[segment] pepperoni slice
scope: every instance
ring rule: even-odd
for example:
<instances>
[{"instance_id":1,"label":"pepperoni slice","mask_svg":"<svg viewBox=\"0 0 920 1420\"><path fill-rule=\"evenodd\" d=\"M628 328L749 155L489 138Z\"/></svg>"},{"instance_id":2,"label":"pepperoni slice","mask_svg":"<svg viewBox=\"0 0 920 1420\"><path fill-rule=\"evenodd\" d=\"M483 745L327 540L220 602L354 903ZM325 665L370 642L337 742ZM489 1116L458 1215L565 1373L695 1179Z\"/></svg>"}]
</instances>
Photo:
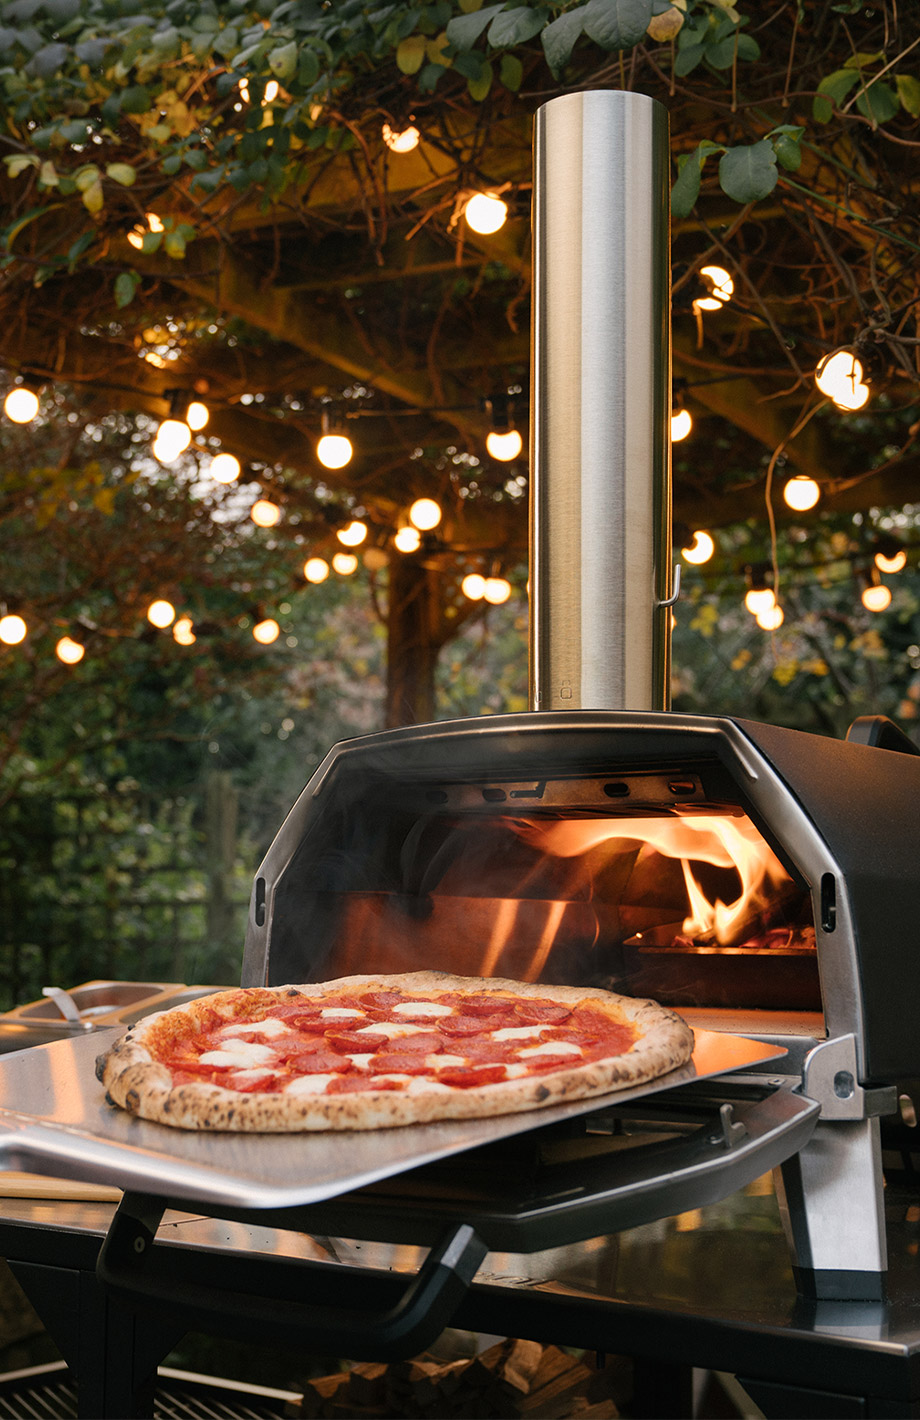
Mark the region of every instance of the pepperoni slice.
<instances>
[{"instance_id":1,"label":"pepperoni slice","mask_svg":"<svg viewBox=\"0 0 920 1420\"><path fill-rule=\"evenodd\" d=\"M277 1093L281 1087L281 1080L276 1076L261 1076L254 1078L241 1077L234 1075L224 1081L226 1087L241 1093Z\"/></svg>"},{"instance_id":2,"label":"pepperoni slice","mask_svg":"<svg viewBox=\"0 0 920 1420\"><path fill-rule=\"evenodd\" d=\"M392 1080L371 1078L362 1073L337 1078L328 1084L324 1094L339 1094L373 1090L397 1091L404 1088L404 1082Z\"/></svg>"},{"instance_id":3,"label":"pepperoni slice","mask_svg":"<svg viewBox=\"0 0 920 1420\"><path fill-rule=\"evenodd\" d=\"M486 996L465 996L457 999L456 1003L461 1014L484 1017L502 1013L507 1013L511 1005L510 1001Z\"/></svg>"},{"instance_id":4,"label":"pepperoni slice","mask_svg":"<svg viewBox=\"0 0 920 1420\"><path fill-rule=\"evenodd\" d=\"M285 1068L293 1075L302 1075L351 1072L353 1066L351 1061L347 1056L327 1051L317 1051L300 1055L293 1053L284 1060Z\"/></svg>"},{"instance_id":5,"label":"pepperoni slice","mask_svg":"<svg viewBox=\"0 0 920 1420\"><path fill-rule=\"evenodd\" d=\"M392 1006L402 1003L408 999L401 992L389 991L363 993L358 999L359 1006L363 1009L388 1012Z\"/></svg>"},{"instance_id":6,"label":"pepperoni slice","mask_svg":"<svg viewBox=\"0 0 920 1420\"><path fill-rule=\"evenodd\" d=\"M382 1073L397 1073L419 1075L427 1075L431 1073L425 1057L418 1055L394 1053L377 1053L368 1064L372 1071Z\"/></svg>"},{"instance_id":7,"label":"pepperoni slice","mask_svg":"<svg viewBox=\"0 0 920 1420\"><path fill-rule=\"evenodd\" d=\"M481 1016L461 1015L441 1018L438 1023L438 1032L448 1036L474 1036L495 1028L491 1022L486 1027Z\"/></svg>"},{"instance_id":8,"label":"pepperoni slice","mask_svg":"<svg viewBox=\"0 0 920 1420\"><path fill-rule=\"evenodd\" d=\"M499 1082L506 1078L506 1073L504 1065L495 1065L476 1068L460 1067L451 1067L437 1072L436 1078L438 1082L460 1088L467 1088Z\"/></svg>"},{"instance_id":9,"label":"pepperoni slice","mask_svg":"<svg viewBox=\"0 0 920 1420\"><path fill-rule=\"evenodd\" d=\"M403 1054L432 1054L444 1049L446 1043L439 1032L427 1031L420 1031L395 1038L393 1044L397 1052Z\"/></svg>"},{"instance_id":10,"label":"pepperoni slice","mask_svg":"<svg viewBox=\"0 0 920 1420\"><path fill-rule=\"evenodd\" d=\"M519 1048L527 1042L515 1041L496 1041L488 1036L474 1039L464 1038L462 1045L462 1052L471 1063L511 1063L517 1059Z\"/></svg>"},{"instance_id":11,"label":"pepperoni slice","mask_svg":"<svg viewBox=\"0 0 920 1420\"><path fill-rule=\"evenodd\" d=\"M298 1056L317 1051L328 1053L329 1045L324 1035L320 1033L315 1035L307 1034L297 1037L296 1042L286 1046L279 1044L276 1048L277 1061L282 1062L293 1056Z\"/></svg>"},{"instance_id":12,"label":"pepperoni slice","mask_svg":"<svg viewBox=\"0 0 920 1420\"><path fill-rule=\"evenodd\" d=\"M362 1033L338 1029L330 1029L326 1031L325 1038L328 1045L339 1051L359 1053L371 1053L384 1047L389 1043L389 1036L383 1033L375 1034L369 1031Z\"/></svg>"},{"instance_id":13,"label":"pepperoni slice","mask_svg":"<svg viewBox=\"0 0 920 1420\"><path fill-rule=\"evenodd\" d=\"M572 1009L556 1003L539 1001L526 1001L515 1004L514 1008L515 1014L523 1021L529 1023L541 1023L556 1024L568 1020L572 1014Z\"/></svg>"}]
</instances>

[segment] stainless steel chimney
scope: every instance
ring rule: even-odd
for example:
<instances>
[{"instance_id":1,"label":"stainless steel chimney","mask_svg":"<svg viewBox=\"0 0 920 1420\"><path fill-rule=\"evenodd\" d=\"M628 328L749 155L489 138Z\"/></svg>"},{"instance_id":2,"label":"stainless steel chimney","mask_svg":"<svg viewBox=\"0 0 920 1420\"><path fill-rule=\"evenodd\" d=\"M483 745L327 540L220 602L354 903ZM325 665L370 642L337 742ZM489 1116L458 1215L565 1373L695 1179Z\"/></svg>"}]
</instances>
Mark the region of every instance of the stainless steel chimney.
<instances>
[{"instance_id":1,"label":"stainless steel chimney","mask_svg":"<svg viewBox=\"0 0 920 1420\"><path fill-rule=\"evenodd\" d=\"M670 613L666 603L671 591L669 205L667 112L659 103L642 94L601 90L563 95L545 104L536 114L534 166L534 256L531 407L531 709L668 709Z\"/></svg>"}]
</instances>

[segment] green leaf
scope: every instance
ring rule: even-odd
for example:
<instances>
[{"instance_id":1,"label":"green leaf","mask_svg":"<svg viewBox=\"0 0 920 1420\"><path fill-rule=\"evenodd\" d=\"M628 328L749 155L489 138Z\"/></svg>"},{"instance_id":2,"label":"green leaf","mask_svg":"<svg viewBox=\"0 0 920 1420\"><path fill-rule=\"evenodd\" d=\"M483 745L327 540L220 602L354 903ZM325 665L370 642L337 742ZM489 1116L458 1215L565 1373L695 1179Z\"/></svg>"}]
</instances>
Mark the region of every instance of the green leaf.
<instances>
[{"instance_id":1,"label":"green leaf","mask_svg":"<svg viewBox=\"0 0 920 1420\"><path fill-rule=\"evenodd\" d=\"M94 242L96 238L95 229L85 232L72 244L67 253L68 270L72 273L78 260L89 248Z\"/></svg>"},{"instance_id":2,"label":"green leaf","mask_svg":"<svg viewBox=\"0 0 920 1420\"><path fill-rule=\"evenodd\" d=\"M162 231L147 231L143 234L141 249L142 254L147 255L152 255L158 251L162 243L164 235Z\"/></svg>"},{"instance_id":3,"label":"green leaf","mask_svg":"<svg viewBox=\"0 0 920 1420\"><path fill-rule=\"evenodd\" d=\"M426 51L426 40L423 35L415 34L400 41L396 51L396 65L403 74L411 75L419 72L425 59Z\"/></svg>"},{"instance_id":4,"label":"green leaf","mask_svg":"<svg viewBox=\"0 0 920 1420\"><path fill-rule=\"evenodd\" d=\"M546 24L546 15L523 5L515 9L499 13L492 22L489 28L487 38L490 45L494 48L503 48L525 43L541 31Z\"/></svg>"},{"instance_id":5,"label":"green leaf","mask_svg":"<svg viewBox=\"0 0 920 1420\"><path fill-rule=\"evenodd\" d=\"M82 201L87 211L93 214L98 213L104 206L105 198L101 180L97 177L89 186L82 190Z\"/></svg>"},{"instance_id":6,"label":"green leaf","mask_svg":"<svg viewBox=\"0 0 920 1420\"><path fill-rule=\"evenodd\" d=\"M507 52L501 56L500 69L500 79L503 86L511 92L518 92L523 79L523 65L517 56Z\"/></svg>"},{"instance_id":7,"label":"green leaf","mask_svg":"<svg viewBox=\"0 0 920 1420\"><path fill-rule=\"evenodd\" d=\"M174 230L164 234L164 248L168 256L175 259L184 259L186 252L186 239L183 233L178 230Z\"/></svg>"},{"instance_id":8,"label":"green leaf","mask_svg":"<svg viewBox=\"0 0 920 1420\"><path fill-rule=\"evenodd\" d=\"M912 117L920 117L920 80L912 76L899 74L896 78L896 87L898 96L903 107Z\"/></svg>"},{"instance_id":9,"label":"green leaf","mask_svg":"<svg viewBox=\"0 0 920 1420\"><path fill-rule=\"evenodd\" d=\"M723 191L735 201L744 204L762 199L772 192L778 180L775 151L771 143L765 139L757 143L728 149L720 160L719 169L719 180Z\"/></svg>"},{"instance_id":10,"label":"green leaf","mask_svg":"<svg viewBox=\"0 0 920 1420\"><path fill-rule=\"evenodd\" d=\"M132 186L136 179L136 170L131 164L123 163L109 163L106 167L106 173L109 178L123 186L128 187Z\"/></svg>"},{"instance_id":11,"label":"green leaf","mask_svg":"<svg viewBox=\"0 0 920 1420\"><path fill-rule=\"evenodd\" d=\"M479 102L483 101L489 92L493 78L493 71L492 66L488 61L484 61L480 77L475 79L468 79L467 87L471 97L474 101Z\"/></svg>"},{"instance_id":12,"label":"green leaf","mask_svg":"<svg viewBox=\"0 0 920 1420\"><path fill-rule=\"evenodd\" d=\"M834 107L839 107L850 91L859 81L859 74L851 69L841 69L826 76L819 82L816 96L812 108L813 117L819 122L829 122L833 114Z\"/></svg>"},{"instance_id":13,"label":"green leaf","mask_svg":"<svg viewBox=\"0 0 920 1420\"><path fill-rule=\"evenodd\" d=\"M787 171L797 171L801 165L802 155L799 141L786 132L772 139L777 160Z\"/></svg>"},{"instance_id":14,"label":"green leaf","mask_svg":"<svg viewBox=\"0 0 920 1420\"><path fill-rule=\"evenodd\" d=\"M866 88L856 97L856 107L863 116L869 118L875 125L887 122L899 112L900 105L896 92L886 83L877 80Z\"/></svg>"},{"instance_id":15,"label":"green leaf","mask_svg":"<svg viewBox=\"0 0 920 1420\"><path fill-rule=\"evenodd\" d=\"M504 9L504 3L490 5L475 12L456 16L446 26L447 41L456 49L461 51L471 49L492 19Z\"/></svg>"},{"instance_id":16,"label":"green leaf","mask_svg":"<svg viewBox=\"0 0 920 1420\"><path fill-rule=\"evenodd\" d=\"M318 56L313 48L305 47L300 52L298 75L298 83L305 89L310 89L316 83L320 73L320 65Z\"/></svg>"},{"instance_id":17,"label":"green leaf","mask_svg":"<svg viewBox=\"0 0 920 1420\"><path fill-rule=\"evenodd\" d=\"M269 68L274 76L282 83L288 82L293 76L297 69L299 54L298 46L295 40L273 50L268 58Z\"/></svg>"},{"instance_id":18,"label":"green leaf","mask_svg":"<svg viewBox=\"0 0 920 1420\"><path fill-rule=\"evenodd\" d=\"M39 166L39 160L34 154L18 154L12 156L8 156L4 158L8 176L14 178L29 169Z\"/></svg>"},{"instance_id":19,"label":"green leaf","mask_svg":"<svg viewBox=\"0 0 920 1420\"><path fill-rule=\"evenodd\" d=\"M563 14L544 28L541 34L541 40L548 66L557 79L568 63L576 43L583 31L584 19L584 9L580 8Z\"/></svg>"},{"instance_id":20,"label":"green leaf","mask_svg":"<svg viewBox=\"0 0 920 1420\"><path fill-rule=\"evenodd\" d=\"M77 188L81 193L85 192L100 179L100 169L94 164L85 164L75 171L72 176Z\"/></svg>"},{"instance_id":21,"label":"green leaf","mask_svg":"<svg viewBox=\"0 0 920 1420\"><path fill-rule=\"evenodd\" d=\"M584 10L583 32L592 40L606 50L623 50L630 49L643 40L652 18L652 0L590 0Z\"/></svg>"},{"instance_id":22,"label":"green leaf","mask_svg":"<svg viewBox=\"0 0 920 1420\"><path fill-rule=\"evenodd\" d=\"M132 302L141 279L139 273L131 271L120 272L114 283L115 302L118 308L123 308Z\"/></svg>"},{"instance_id":23,"label":"green leaf","mask_svg":"<svg viewBox=\"0 0 920 1420\"><path fill-rule=\"evenodd\" d=\"M671 214L679 218L689 215L699 194L703 164L710 154L725 151L724 147L704 139L692 153L678 157L678 176L671 190Z\"/></svg>"},{"instance_id":24,"label":"green leaf","mask_svg":"<svg viewBox=\"0 0 920 1420\"><path fill-rule=\"evenodd\" d=\"M148 112L151 107L151 97L149 89L144 85L136 85L126 88L121 95L120 109L123 114L136 115Z\"/></svg>"}]
</instances>

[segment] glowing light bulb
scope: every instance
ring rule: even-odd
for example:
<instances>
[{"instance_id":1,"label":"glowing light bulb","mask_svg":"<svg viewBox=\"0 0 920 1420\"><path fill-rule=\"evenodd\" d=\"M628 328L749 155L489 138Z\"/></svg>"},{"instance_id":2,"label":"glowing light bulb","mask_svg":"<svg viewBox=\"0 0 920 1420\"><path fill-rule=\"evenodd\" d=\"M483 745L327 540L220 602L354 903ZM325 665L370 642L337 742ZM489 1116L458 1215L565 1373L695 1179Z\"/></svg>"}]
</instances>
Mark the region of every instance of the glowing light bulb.
<instances>
[{"instance_id":1,"label":"glowing light bulb","mask_svg":"<svg viewBox=\"0 0 920 1420\"><path fill-rule=\"evenodd\" d=\"M280 85L277 80L272 79L267 82L264 92L262 103L267 104L272 102L278 97L280 90Z\"/></svg>"},{"instance_id":2,"label":"glowing light bulb","mask_svg":"<svg viewBox=\"0 0 920 1420\"><path fill-rule=\"evenodd\" d=\"M473 195L464 207L464 218L470 228L481 236L496 233L504 224L507 218L508 210L507 204L494 194L482 192Z\"/></svg>"},{"instance_id":3,"label":"glowing light bulb","mask_svg":"<svg viewBox=\"0 0 920 1420\"><path fill-rule=\"evenodd\" d=\"M186 616L179 619L174 623L172 633L175 641L179 644L185 646L189 646L195 644L196 640L193 629L193 624L192 619Z\"/></svg>"},{"instance_id":4,"label":"glowing light bulb","mask_svg":"<svg viewBox=\"0 0 920 1420\"><path fill-rule=\"evenodd\" d=\"M442 518L442 510L440 506L435 500L428 498L420 498L413 502L408 511L409 520L415 528L421 531L429 531L438 526Z\"/></svg>"},{"instance_id":5,"label":"glowing light bulb","mask_svg":"<svg viewBox=\"0 0 920 1420\"><path fill-rule=\"evenodd\" d=\"M202 401L191 401L187 408L185 421L190 430L197 432L207 425L209 418L209 409Z\"/></svg>"},{"instance_id":6,"label":"glowing light bulb","mask_svg":"<svg viewBox=\"0 0 920 1420\"><path fill-rule=\"evenodd\" d=\"M784 622L784 613L782 608L778 603L760 610L755 617L756 622L762 629L770 631L777 630Z\"/></svg>"},{"instance_id":7,"label":"glowing light bulb","mask_svg":"<svg viewBox=\"0 0 920 1420\"><path fill-rule=\"evenodd\" d=\"M68 665L75 665L85 656L85 647L65 634L56 644L55 653L61 662Z\"/></svg>"},{"instance_id":8,"label":"glowing light bulb","mask_svg":"<svg viewBox=\"0 0 920 1420\"><path fill-rule=\"evenodd\" d=\"M6 614L0 618L0 641L9 646L20 644L24 640L28 630L27 624L23 618L16 614Z\"/></svg>"},{"instance_id":9,"label":"glowing light bulb","mask_svg":"<svg viewBox=\"0 0 920 1420\"><path fill-rule=\"evenodd\" d=\"M890 605L892 598L891 590L885 584L870 584L863 589L861 596L861 600L864 607L871 612L878 613L885 610Z\"/></svg>"},{"instance_id":10,"label":"glowing light bulb","mask_svg":"<svg viewBox=\"0 0 920 1420\"><path fill-rule=\"evenodd\" d=\"M38 395L31 389L25 386L17 386L8 393L4 402L4 412L11 421L20 424L26 424L36 417L39 407Z\"/></svg>"},{"instance_id":11,"label":"glowing light bulb","mask_svg":"<svg viewBox=\"0 0 920 1420\"><path fill-rule=\"evenodd\" d=\"M486 584L486 580L480 573L470 573L465 576L461 583L461 590L465 596L471 600L480 600L484 598Z\"/></svg>"},{"instance_id":12,"label":"glowing light bulb","mask_svg":"<svg viewBox=\"0 0 920 1420\"><path fill-rule=\"evenodd\" d=\"M191 441L191 430L184 421L168 418L159 425L153 445L153 451L158 460L163 463L171 463L188 448Z\"/></svg>"},{"instance_id":13,"label":"glowing light bulb","mask_svg":"<svg viewBox=\"0 0 920 1420\"><path fill-rule=\"evenodd\" d=\"M685 407L672 413L670 422L671 438L672 443L681 441L690 435L693 423L691 413Z\"/></svg>"},{"instance_id":14,"label":"glowing light bulb","mask_svg":"<svg viewBox=\"0 0 920 1420\"><path fill-rule=\"evenodd\" d=\"M491 430L486 439L486 447L490 455L498 461L508 462L518 457L523 447L523 441L522 436L518 430L513 429L506 431Z\"/></svg>"},{"instance_id":15,"label":"glowing light bulb","mask_svg":"<svg viewBox=\"0 0 920 1420\"><path fill-rule=\"evenodd\" d=\"M745 597L745 607L753 616L758 617L762 612L769 611L775 604L775 595L771 587L750 588Z\"/></svg>"},{"instance_id":16,"label":"glowing light bulb","mask_svg":"<svg viewBox=\"0 0 920 1420\"><path fill-rule=\"evenodd\" d=\"M127 235L127 242L139 251L143 248L144 237L145 233L143 228L138 223Z\"/></svg>"},{"instance_id":17,"label":"glowing light bulb","mask_svg":"<svg viewBox=\"0 0 920 1420\"><path fill-rule=\"evenodd\" d=\"M710 285L711 289L709 295L697 298L693 302L693 309L698 310L718 310L731 299L734 288L732 278L725 269L715 265L708 265L701 268L699 273Z\"/></svg>"},{"instance_id":18,"label":"glowing light bulb","mask_svg":"<svg viewBox=\"0 0 920 1420\"><path fill-rule=\"evenodd\" d=\"M164 224L158 215L152 211L145 214L149 230L152 232L160 232L164 231Z\"/></svg>"},{"instance_id":19,"label":"glowing light bulb","mask_svg":"<svg viewBox=\"0 0 920 1420\"><path fill-rule=\"evenodd\" d=\"M354 520L345 527L337 530L336 537L345 547L356 547L366 540L368 532L367 524L359 520Z\"/></svg>"},{"instance_id":20,"label":"glowing light bulb","mask_svg":"<svg viewBox=\"0 0 920 1420\"><path fill-rule=\"evenodd\" d=\"M177 615L173 606L167 599L156 599L148 606L146 614L148 619L152 625L160 629L164 629L171 626Z\"/></svg>"},{"instance_id":21,"label":"glowing light bulb","mask_svg":"<svg viewBox=\"0 0 920 1420\"><path fill-rule=\"evenodd\" d=\"M222 452L212 458L209 468L210 476L220 483L229 484L235 481L240 476L241 468L239 460L230 453Z\"/></svg>"},{"instance_id":22,"label":"glowing light bulb","mask_svg":"<svg viewBox=\"0 0 920 1420\"><path fill-rule=\"evenodd\" d=\"M892 574L899 572L907 565L907 552L902 547L890 557L881 552L876 552L874 558L875 565L881 572Z\"/></svg>"},{"instance_id":23,"label":"glowing light bulb","mask_svg":"<svg viewBox=\"0 0 920 1420\"><path fill-rule=\"evenodd\" d=\"M869 396L869 386L863 382L864 371L860 360L850 350L839 350L824 358L819 364L815 374L816 384L819 390L830 398L839 409L852 412L863 407Z\"/></svg>"},{"instance_id":24,"label":"glowing light bulb","mask_svg":"<svg viewBox=\"0 0 920 1420\"><path fill-rule=\"evenodd\" d=\"M694 540L689 546L681 549L681 555L686 562L699 566L709 560L713 556L715 549L715 542L711 535L704 530L696 530L693 536Z\"/></svg>"},{"instance_id":25,"label":"glowing light bulb","mask_svg":"<svg viewBox=\"0 0 920 1420\"><path fill-rule=\"evenodd\" d=\"M324 559L319 557L311 557L305 561L303 568L304 577L310 584L319 584L328 578L330 571L329 563Z\"/></svg>"},{"instance_id":26,"label":"glowing light bulb","mask_svg":"<svg viewBox=\"0 0 920 1420\"><path fill-rule=\"evenodd\" d=\"M279 506L266 499L260 499L255 502L250 510L250 517L259 527L268 528L275 526L281 518L281 510Z\"/></svg>"},{"instance_id":27,"label":"glowing light bulb","mask_svg":"<svg viewBox=\"0 0 920 1420\"><path fill-rule=\"evenodd\" d=\"M382 137L385 144L390 150L396 153L407 153L413 151L418 145L420 141L420 134L418 129L411 125L399 131L394 130L388 123L383 123L382 128Z\"/></svg>"},{"instance_id":28,"label":"glowing light bulb","mask_svg":"<svg viewBox=\"0 0 920 1420\"><path fill-rule=\"evenodd\" d=\"M319 440L316 447L317 459L326 467L332 469L342 468L348 464L353 456L353 447L351 442L346 436L337 434L324 434Z\"/></svg>"},{"instance_id":29,"label":"glowing light bulb","mask_svg":"<svg viewBox=\"0 0 920 1420\"><path fill-rule=\"evenodd\" d=\"M508 600L512 592L511 584L504 577L490 577L485 580L483 592L484 599L491 604L500 605Z\"/></svg>"},{"instance_id":30,"label":"glowing light bulb","mask_svg":"<svg viewBox=\"0 0 920 1420\"><path fill-rule=\"evenodd\" d=\"M358 564L358 558L354 554L341 552L334 554L332 561L332 567L339 574L345 576L351 575L357 570Z\"/></svg>"},{"instance_id":31,"label":"glowing light bulb","mask_svg":"<svg viewBox=\"0 0 920 1420\"><path fill-rule=\"evenodd\" d=\"M252 629L252 635L257 642L264 645L270 645L277 639L280 633L280 626L273 618L267 618L255 624Z\"/></svg>"},{"instance_id":32,"label":"glowing light bulb","mask_svg":"<svg viewBox=\"0 0 920 1420\"><path fill-rule=\"evenodd\" d=\"M407 526L398 530L394 537L394 545L401 553L411 553L417 551L421 542L421 537L417 528L411 526Z\"/></svg>"},{"instance_id":33,"label":"glowing light bulb","mask_svg":"<svg viewBox=\"0 0 920 1420\"><path fill-rule=\"evenodd\" d=\"M783 490L784 500L790 508L796 511L807 511L816 505L820 497L820 488L816 481L804 475L796 475L787 482Z\"/></svg>"}]
</instances>

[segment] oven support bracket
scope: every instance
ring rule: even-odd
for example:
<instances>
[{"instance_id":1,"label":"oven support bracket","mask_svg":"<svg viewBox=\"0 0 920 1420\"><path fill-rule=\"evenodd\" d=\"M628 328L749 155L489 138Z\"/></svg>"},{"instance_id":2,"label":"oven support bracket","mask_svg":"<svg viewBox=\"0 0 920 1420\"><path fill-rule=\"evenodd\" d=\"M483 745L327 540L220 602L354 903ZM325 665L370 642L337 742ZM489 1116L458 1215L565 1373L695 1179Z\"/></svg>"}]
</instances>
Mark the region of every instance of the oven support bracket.
<instances>
[{"instance_id":1,"label":"oven support bracket","mask_svg":"<svg viewBox=\"0 0 920 1420\"><path fill-rule=\"evenodd\" d=\"M776 1187L782 1218L793 1254L797 1286L804 1295L827 1300L884 1300L887 1259L879 1116L897 1110L896 1088L864 1089L858 1082L855 1036L848 1035L825 1042L811 1050L804 1064L801 1093L822 1104L822 1113L810 1142L776 1171Z\"/></svg>"}]
</instances>

